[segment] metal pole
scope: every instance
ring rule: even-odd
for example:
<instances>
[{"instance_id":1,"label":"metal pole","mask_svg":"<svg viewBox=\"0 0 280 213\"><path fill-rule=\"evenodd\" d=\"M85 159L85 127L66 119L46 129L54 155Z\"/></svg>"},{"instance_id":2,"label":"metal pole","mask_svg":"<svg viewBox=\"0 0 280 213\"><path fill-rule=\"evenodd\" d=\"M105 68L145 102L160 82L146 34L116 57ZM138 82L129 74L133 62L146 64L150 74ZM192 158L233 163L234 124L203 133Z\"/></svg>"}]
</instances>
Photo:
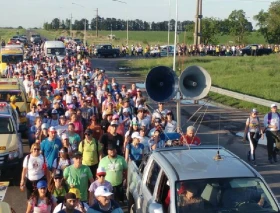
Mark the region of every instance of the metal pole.
<instances>
[{"instance_id":1,"label":"metal pole","mask_svg":"<svg viewBox=\"0 0 280 213\"><path fill-rule=\"evenodd\" d=\"M195 22L194 37L194 45L197 46L198 44L198 22L199 8L199 4L200 0L197 0L197 5L195 18Z\"/></svg>"},{"instance_id":2,"label":"metal pole","mask_svg":"<svg viewBox=\"0 0 280 213\"><path fill-rule=\"evenodd\" d=\"M84 25L84 46L86 46L86 20L85 18Z\"/></svg>"},{"instance_id":3,"label":"metal pole","mask_svg":"<svg viewBox=\"0 0 280 213\"><path fill-rule=\"evenodd\" d=\"M127 17L127 46L128 44L129 37L128 36L129 26L128 22L129 24L128 19Z\"/></svg>"},{"instance_id":4,"label":"metal pole","mask_svg":"<svg viewBox=\"0 0 280 213\"><path fill-rule=\"evenodd\" d=\"M173 69L175 73L176 71L176 57L177 41L177 34L178 12L178 0L176 0L176 14L175 27L174 44L173 62ZM178 91L176 96L177 108L176 106L177 116L177 129L180 129L181 125L181 113L180 98L181 96L180 91Z\"/></svg>"},{"instance_id":5,"label":"metal pole","mask_svg":"<svg viewBox=\"0 0 280 213\"><path fill-rule=\"evenodd\" d=\"M96 10L97 13L96 14L96 37L98 37L98 7Z\"/></svg>"},{"instance_id":6,"label":"metal pole","mask_svg":"<svg viewBox=\"0 0 280 213\"><path fill-rule=\"evenodd\" d=\"M168 7L169 11L169 15L168 26L168 44L167 53L167 57L169 57L169 52L170 38L170 12L171 0L169 0L169 9Z\"/></svg>"},{"instance_id":7,"label":"metal pole","mask_svg":"<svg viewBox=\"0 0 280 213\"><path fill-rule=\"evenodd\" d=\"M70 37L72 37L72 14L71 12L70 21Z\"/></svg>"},{"instance_id":8,"label":"metal pole","mask_svg":"<svg viewBox=\"0 0 280 213\"><path fill-rule=\"evenodd\" d=\"M199 7L198 22L198 44L201 44L201 40L202 34L201 30L202 28L202 0L199 0Z\"/></svg>"}]
</instances>

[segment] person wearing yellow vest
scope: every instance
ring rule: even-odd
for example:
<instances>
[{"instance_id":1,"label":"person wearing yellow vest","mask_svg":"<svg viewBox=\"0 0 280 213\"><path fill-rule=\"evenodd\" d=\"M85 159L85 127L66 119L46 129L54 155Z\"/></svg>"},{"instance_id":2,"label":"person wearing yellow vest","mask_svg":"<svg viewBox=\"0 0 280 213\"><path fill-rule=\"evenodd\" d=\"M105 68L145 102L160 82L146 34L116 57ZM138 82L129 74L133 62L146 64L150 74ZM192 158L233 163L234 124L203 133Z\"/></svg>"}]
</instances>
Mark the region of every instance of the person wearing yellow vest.
<instances>
[{"instance_id":1,"label":"person wearing yellow vest","mask_svg":"<svg viewBox=\"0 0 280 213\"><path fill-rule=\"evenodd\" d=\"M10 105L13 109L17 111L18 115L20 115L20 111L19 108L16 104L16 96L14 95L10 97Z\"/></svg>"}]
</instances>

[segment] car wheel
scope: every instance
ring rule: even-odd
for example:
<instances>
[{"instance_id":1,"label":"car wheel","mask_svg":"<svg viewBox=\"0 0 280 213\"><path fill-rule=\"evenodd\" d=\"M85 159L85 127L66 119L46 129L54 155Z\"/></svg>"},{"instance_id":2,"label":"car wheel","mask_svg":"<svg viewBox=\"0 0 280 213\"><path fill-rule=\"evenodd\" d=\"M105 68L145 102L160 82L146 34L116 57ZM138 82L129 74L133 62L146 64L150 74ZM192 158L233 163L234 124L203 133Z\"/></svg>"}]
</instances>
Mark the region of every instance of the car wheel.
<instances>
[{"instance_id":1,"label":"car wheel","mask_svg":"<svg viewBox=\"0 0 280 213\"><path fill-rule=\"evenodd\" d=\"M113 58L116 58L117 56L117 54L115 52L113 55Z\"/></svg>"},{"instance_id":2,"label":"car wheel","mask_svg":"<svg viewBox=\"0 0 280 213\"><path fill-rule=\"evenodd\" d=\"M97 57L100 58L101 58L101 54L97 54Z\"/></svg>"},{"instance_id":3,"label":"car wheel","mask_svg":"<svg viewBox=\"0 0 280 213\"><path fill-rule=\"evenodd\" d=\"M243 54L244 57L245 55L245 57L249 55L245 54L247 53Z\"/></svg>"}]
</instances>

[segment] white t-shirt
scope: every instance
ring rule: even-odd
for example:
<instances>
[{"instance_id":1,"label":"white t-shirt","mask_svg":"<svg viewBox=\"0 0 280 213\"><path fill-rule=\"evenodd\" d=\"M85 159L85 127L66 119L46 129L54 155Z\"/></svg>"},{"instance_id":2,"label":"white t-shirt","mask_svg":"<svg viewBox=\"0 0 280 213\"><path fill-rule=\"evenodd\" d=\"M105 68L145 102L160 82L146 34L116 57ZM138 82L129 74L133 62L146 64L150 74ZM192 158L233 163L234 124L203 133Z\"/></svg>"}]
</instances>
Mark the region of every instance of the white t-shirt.
<instances>
[{"instance_id":1,"label":"white t-shirt","mask_svg":"<svg viewBox=\"0 0 280 213\"><path fill-rule=\"evenodd\" d=\"M66 206L62 204L64 203L61 203L57 205L53 211L53 213L57 213L63 209L67 208L65 207ZM89 207L88 204L87 204L83 202L84 206L84 210L87 211ZM80 202L78 206L77 205L75 209L78 210L82 210L80 209L82 205L81 202Z\"/></svg>"},{"instance_id":2,"label":"white t-shirt","mask_svg":"<svg viewBox=\"0 0 280 213\"><path fill-rule=\"evenodd\" d=\"M33 113L32 111L30 112L28 112L26 116L27 120L28 119L31 126L35 125L35 118L39 116L38 112Z\"/></svg>"},{"instance_id":3,"label":"white t-shirt","mask_svg":"<svg viewBox=\"0 0 280 213\"><path fill-rule=\"evenodd\" d=\"M56 169L56 168L60 170L62 170L68 166L73 164L73 160L71 158L70 161L68 159L64 159L60 158L59 160L59 164L57 167L57 159L59 158L56 158L53 163L52 167Z\"/></svg>"},{"instance_id":4,"label":"white t-shirt","mask_svg":"<svg viewBox=\"0 0 280 213\"><path fill-rule=\"evenodd\" d=\"M23 162L23 168L27 168L27 172L26 176L29 180L33 181L41 179L44 175L43 165L44 163L44 159L43 155L40 154L38 157L33 157L31 154L26 156ZM28 164L27 166L27 162L28 160ZM29 157L29 161L28 159ZM45 161L46 163L46 160Z\"/></svg>"},{"instance_id":5,"label":"white t-shirt","mask_svg":"<svg viewBox=\"0 0 280 213\"><path fill-rule=\"evenodd\" d=\"M68 124L66 124L62 126L63 125L60 125L56 126L56 129L58 137L60 137L60 139L63 133L68 134Z\"/></svg>"},{"instance_id":6,"label":"white t-shirt","mask_svg":"<svg viewBox=\"0 0 280 213\"><path fill-rule=\"evenodd\" d=\"M167 122L166 127L165 125L165 130L163 130L167 133L171 133L176 131L177 126L177 122L173 120L171 122Z\"/></svg>"},{"instance_id":7,"label":"white t-shirt","mask_svg":"<svg viewBox=\"0 0 280 213\"><path fill-rule=\"evenodd\" d=\"M63 100L65 100L66 104L71 104L72 102L72 97L74 96L70 95L66 94L65 96L64 94Z\"/></svg>"}]
</instances>

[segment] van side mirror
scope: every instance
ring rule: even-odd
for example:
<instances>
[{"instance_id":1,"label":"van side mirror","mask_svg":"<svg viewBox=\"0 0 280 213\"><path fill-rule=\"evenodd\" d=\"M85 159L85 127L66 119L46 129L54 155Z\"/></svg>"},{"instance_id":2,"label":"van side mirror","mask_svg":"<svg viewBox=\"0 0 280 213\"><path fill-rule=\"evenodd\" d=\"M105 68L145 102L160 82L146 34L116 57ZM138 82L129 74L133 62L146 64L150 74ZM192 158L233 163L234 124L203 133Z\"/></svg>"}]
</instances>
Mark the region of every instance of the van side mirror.
<instances>
[{"instance_id":1,"label":"van side mirror","mask_svg":"<svg viewBox=\"0 0 280 213\"><path fill-rule=\"evenodd\" d=\"M149 211L147 212L152 213L163 213L163 209L161 204L157 203L151 203L148 208Z\"/></svg>"}]
</instances>

